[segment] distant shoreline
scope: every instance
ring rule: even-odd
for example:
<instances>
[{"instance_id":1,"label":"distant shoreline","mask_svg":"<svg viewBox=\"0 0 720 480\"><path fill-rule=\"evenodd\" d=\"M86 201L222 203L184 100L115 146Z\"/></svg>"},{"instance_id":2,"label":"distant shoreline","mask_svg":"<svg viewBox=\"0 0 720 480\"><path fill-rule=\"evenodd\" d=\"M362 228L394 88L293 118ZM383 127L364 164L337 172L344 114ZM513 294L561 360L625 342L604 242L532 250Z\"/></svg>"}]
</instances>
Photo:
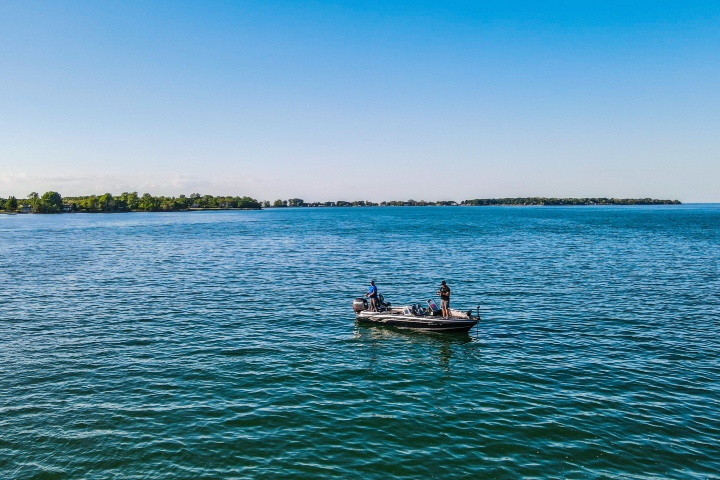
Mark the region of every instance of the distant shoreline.
<instances>
[{"instance_id":1,"label":"distant shoreline","mask_svg":"<svg viewBox=\"0 0 720 480\"><path fill-rule=\"evenodd\" d=\"M492 198L457 201L433 201L417 200L375 202L359 200L349 201L306 202L298 197L286 200L260 201L247 196L241 197L201 195L196 193L189 196L181 195L177 197L153 196L147 193L140 196L137 192L124 192L118 196L107 193L99 196L95 195L63 198L59 193L50 191L41 196L34 192L24 199L18 199L14 197L0 198L0 212L8 214L20 213L24 214L33 213L47 214L56 213L118 213L144 211L149 212L206 211L233 210L260 210L266 208L311 208L425 206L594 206L617 205L680 205L681 201L646 198L627 198L623 199L602 197L572 198L537 197Z\"/></svg>"}]
</instances>

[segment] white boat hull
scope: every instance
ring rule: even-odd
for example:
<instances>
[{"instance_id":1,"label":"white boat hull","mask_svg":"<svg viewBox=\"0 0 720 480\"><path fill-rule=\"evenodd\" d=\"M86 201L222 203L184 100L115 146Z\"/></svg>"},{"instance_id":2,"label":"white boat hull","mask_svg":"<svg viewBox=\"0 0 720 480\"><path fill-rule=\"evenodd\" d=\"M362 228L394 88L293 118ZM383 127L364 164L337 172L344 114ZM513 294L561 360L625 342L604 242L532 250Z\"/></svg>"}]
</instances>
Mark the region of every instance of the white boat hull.
<instances>
[{"instance_id":1,"label":"white boat hull","mask_svg":"<svg viewBox=\"0 0 720 480\"><path fill-rule=\"evenodd\" d=\"M356 319L361 322L392 326L400 328L406 328L431 331L468 331L475 326L479 322L479 318L467 312L452 309L450 310L451 318L445 319L441 316L418 315L405 314L402 308L393 308L389 310L381 312L374 312L366 310L356 313Z\"/></svg>"}]
</instances>

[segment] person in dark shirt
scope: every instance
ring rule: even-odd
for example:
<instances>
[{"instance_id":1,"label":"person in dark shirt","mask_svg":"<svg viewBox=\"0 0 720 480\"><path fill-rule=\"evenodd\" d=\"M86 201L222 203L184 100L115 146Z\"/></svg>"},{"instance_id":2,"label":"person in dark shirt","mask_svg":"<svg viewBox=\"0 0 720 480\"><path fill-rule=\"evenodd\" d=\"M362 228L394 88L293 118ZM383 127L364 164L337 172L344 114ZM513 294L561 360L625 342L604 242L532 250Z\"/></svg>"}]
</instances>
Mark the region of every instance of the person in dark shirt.
<instances>
[{"instance_id":1,"label":"person in dark shirt","mask_svg":"<svg viewBox=\"0 0 720 480\"><path fill-rule=\"evenodd\" d=\"M437 293L441 298L441 306L443 318L448 319L450 316L450 294L451 292L449 287L447 286L445 281L443 280L441 284L440 288Z\"/></svg>"},{"instance_id":2,"label":"person in dark shirt","mask_svg":"<svg viewBox=\"0 0 720 480\"><path fill-rule=\"evenodd\" d=\"M369 310L375 312L379 311L378 310L379 305L378 300L378 291L376 286L374 280L370 280L370 286L367 293L364 296L369 297L370 301Z\"/></svg>"}]
</instances>

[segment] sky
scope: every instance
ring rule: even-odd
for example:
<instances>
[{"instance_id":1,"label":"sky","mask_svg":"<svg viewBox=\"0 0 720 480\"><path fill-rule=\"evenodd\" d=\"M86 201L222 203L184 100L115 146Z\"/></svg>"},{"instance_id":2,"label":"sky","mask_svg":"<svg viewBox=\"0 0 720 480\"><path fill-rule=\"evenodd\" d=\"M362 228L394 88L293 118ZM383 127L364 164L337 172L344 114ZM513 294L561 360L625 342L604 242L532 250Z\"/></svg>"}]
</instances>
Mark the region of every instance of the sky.
<instances>
[{"instance_id":1,"label":"sky","mask_svg":"<svg viewBox=\"0 0 720 480\"><path fill-rule=\"evenodd\" d=\"M308 201L456 200L507 197L647 197L696 202L720 202L720 2L668 1L373 1L73 1L0 0L0 197L52 190L66 196L134 191L158 195L201 194L250 196L263 201L298 197Z\"/></svg>"}]
</instances>

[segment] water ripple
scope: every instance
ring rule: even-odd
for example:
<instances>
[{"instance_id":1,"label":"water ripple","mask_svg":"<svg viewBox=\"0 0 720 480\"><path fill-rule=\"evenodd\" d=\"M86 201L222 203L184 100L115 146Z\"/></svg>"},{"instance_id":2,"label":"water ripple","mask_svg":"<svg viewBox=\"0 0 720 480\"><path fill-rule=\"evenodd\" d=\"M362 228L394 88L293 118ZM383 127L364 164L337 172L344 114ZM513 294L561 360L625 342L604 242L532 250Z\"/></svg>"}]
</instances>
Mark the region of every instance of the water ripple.
<instances>
[{"instance_id":1,"label":"water ripple","mask_svg":"<svg viewBox=\"0 0 720 480\"><path fill-rule=\"evenodd\" d=\"M281 209L255 212L102 215L12 216L0 221L0 280L6 292L0 307L0 472L3 478L132 478L423 477L718 478L720 451L720 206L675 207ZM484 322L469 335L417 333L355 324L348 304L375 277L383 294L396 304L427 299L442 278L453 287L455 305L471 308L480 303Z\"/></svg>"}]
</instances>

